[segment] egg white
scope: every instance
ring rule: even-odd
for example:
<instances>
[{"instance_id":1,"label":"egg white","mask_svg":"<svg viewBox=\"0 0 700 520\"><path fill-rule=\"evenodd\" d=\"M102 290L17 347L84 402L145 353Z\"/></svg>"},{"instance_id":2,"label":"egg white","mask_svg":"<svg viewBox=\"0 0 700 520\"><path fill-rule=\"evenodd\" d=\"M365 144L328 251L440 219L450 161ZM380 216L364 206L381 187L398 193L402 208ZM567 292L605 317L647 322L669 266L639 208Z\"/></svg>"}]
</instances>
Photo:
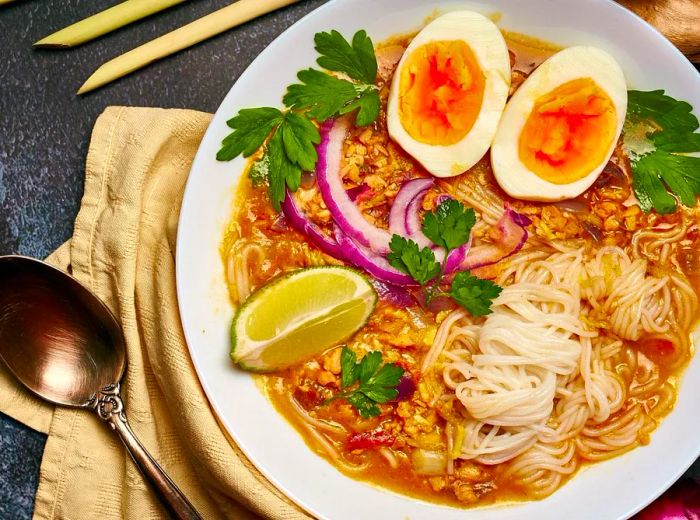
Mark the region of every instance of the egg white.
<instances>
[{"instance_id":1,"label":"egg white","mask_svg":"<svg viewBox=\"0 0 700 520\"><path fill-rule=\"evenodd\" d=\"M595 47L585 46L574 46L558 52L540 65L525 81L510 99L502 116L491 150L491 163L496 180L504 191L514 198L536 201L557 201L576 197L589 188L600 174L612 155L621 132L627 109L627 86L623 72L616 60L607 52ZM526 167L519 157L519 138L537 99L560 85L580 78L591 78L610 98L616 110L617 125L613 140L602 162L583 178L567 184L556 184L543 179Z\"/></svg>"},{"instance_id":2,"label":"egg white","mask_svg":"<svg viewBox=\"0 0 700 520\"><path fill-rule=\"evenodd\" d=\"M388 102L387 123L390 136L429 172L438 177L451 177L462 173L470 168L484 156L492 142L507 99L511 78L509 54L504 38L496 25L483 15L469 11L454 11L439 17L422 29L409 45L395 71ZM432 41L462 40L470 47L485 77L483 101L478 115L469 133L459 142L449 145L433 145L420 142L410 136L403 126L399 117L400 76L404 63L416 48Z\"/></svg>"}]
</instances>

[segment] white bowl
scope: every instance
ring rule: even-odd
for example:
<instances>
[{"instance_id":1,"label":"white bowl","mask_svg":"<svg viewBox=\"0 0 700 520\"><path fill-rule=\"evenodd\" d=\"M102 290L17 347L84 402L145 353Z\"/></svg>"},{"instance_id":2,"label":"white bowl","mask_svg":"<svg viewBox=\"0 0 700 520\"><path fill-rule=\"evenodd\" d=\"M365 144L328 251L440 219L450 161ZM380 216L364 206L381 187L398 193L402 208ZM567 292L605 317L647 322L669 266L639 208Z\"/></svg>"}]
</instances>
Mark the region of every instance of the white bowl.
<instances>
[{"instance_id":1,"label":"white bowl","mask_svg":"<svg viewBox=\"0 0 700 520\"><path fill-rule=\"evenodd\" d=\"M234 191L245 163L241 157L229 163L216 162L215 156L221 141L230 131L224 122L244 107L280 106L284 88L295 80L296 71L314 65L313 35L320 30L338 29L347 37L364 28L375 42L419 27L434 10L471 9L487 14L502 13L499 26L566 46L577 44L597 44L612 53L621 63L631 87L642 89L662 89L700 109L700 75L676 49L649 25L609 0L494 0L487 2L451 2L416 0L333 0L304 18L276 39L242 75L222 102L203 140L192 168L183 201L177 245L177 276L180 311L190 353L207 396L225 428L257 468L293 501L320 518L355 520L369 518L426 520L471 519L624 519L643 507L669 487L700 454L700 436L697 431L700 409L700 359L696 356L684 376L676 408L653 434L651 444L617 458L585 469L547 499L498 507L464 510L424 502L350 479L312 452L255 386L250 376L234 368L228 357L229 343L228 331L233 310L227 296L222 262L219 252L224 230L231 216Z\"/></svg>"}]
</instances>

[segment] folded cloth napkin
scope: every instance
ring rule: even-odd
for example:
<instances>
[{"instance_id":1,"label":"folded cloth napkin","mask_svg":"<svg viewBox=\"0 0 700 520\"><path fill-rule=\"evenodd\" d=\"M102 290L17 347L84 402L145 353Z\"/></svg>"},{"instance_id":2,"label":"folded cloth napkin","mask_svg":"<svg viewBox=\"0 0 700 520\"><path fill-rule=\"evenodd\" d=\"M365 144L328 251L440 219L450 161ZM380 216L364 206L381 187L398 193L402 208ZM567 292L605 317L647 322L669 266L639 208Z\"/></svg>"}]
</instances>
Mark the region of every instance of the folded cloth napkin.
<instances>
[{"instance_id":1,"label":"folded cloth napkin","mask_svg":"<svg viewBox=\"0 0 700 520\"><path fill-rule=\"evenodd\" d=\"M311 519L287 499L258 472L222 431L200 386L186 348L177 308L174 253L179 209L191 162L211 116L200 112L171 109L110 107L97 119L87 157L85 191L72 238L48 259L67 271L100 296L120 320L125 333L128 352L128 368L122 388L128 418L136 434L206 519L245 518ZM85 411L49 406L29 394L1 367L0 372L0 411L48 435L41 467L34 519L105 520L166 518L162 508L115 435L92 414Z\"/></svg>"}]
</instances>

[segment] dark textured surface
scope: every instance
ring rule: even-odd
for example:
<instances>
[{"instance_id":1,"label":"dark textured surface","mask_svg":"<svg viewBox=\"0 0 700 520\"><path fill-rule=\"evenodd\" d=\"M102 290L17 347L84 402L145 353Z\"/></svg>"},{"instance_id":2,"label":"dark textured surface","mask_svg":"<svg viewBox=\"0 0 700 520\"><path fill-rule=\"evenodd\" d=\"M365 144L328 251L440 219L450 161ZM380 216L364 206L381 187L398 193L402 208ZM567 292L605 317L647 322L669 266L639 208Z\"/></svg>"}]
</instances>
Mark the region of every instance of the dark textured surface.
<instances>
[{"instance_id":1,"label":"dark textured surface","mask_svg":"<svg viewBox=\"0 0 700 520\"><path fill-rule=\"evenodd\" d=\"M74 96L77 89L102 62L227 4L232 0L193 0L113 33L99 40L70 51L32 50L32 43L58 29L117 2L109 0L24 0L8 6L0 6L0 254L19 253L42 258L69 238L82 193L85 157L92 127L97 116L109 105L129 105L190 108L213 112L236 79L254 58L281 32L295 21L324 2L320 0L308 0L263 17L167 59L83 97ZM44 445L44 436L26 428L0 414L0 520L20 520L31 517L39 467Z\"/></svg>"},{"instance_id":2,"label":"dark textured surface","mask_svg":"<svg viewBox=\"0 0 700 520\"><path fill-rule=\"evenodd\" d=\"M0 415L0 519L8 519L21 520L30 518L33 507L34 494L38 483L38 472L45 441L44 435L29 429L11 419Z\"/></svg>"},{"instance_id":3,"label":"dark textured surface","mask_svg":"<svg viewBox=\"0 0 700 520\"><path fill-rule=\"evenodd\" d=\"M51 32L115 3L110 0L21 0L14 4L0 7L0 254L19 253L39 257L45 256L69 237L82 192L83 166L91 129L98 114L108 105L131 105L191 108L213 112L234 81L253 59L279 33L325 0L307 0L244 25L81 98L75 96L75 92L86 78L103 62L137 45L227 4L231 0L193 0L71 51L32 50L31 44ZM30 519L45 436L22 426L0 414L0 520ZM700 474L696 463L693 475Z\"/></svg>"},{"instance_id":4,"label":"dark textured surface","mask_svg":"<svg viewBox=\"0 0 700 520\"><path fill-rule=\"evenodd\" d=\"M231 0L192 0L73 50L33 50L32 43L51 32L116 3L109 0L24 0L0 8L0 214L0 253L17 252L33 256L45 256L69 237L82 192L83 166L91 129L98 114L109 105L130 105L190 108L213 112L238 76L259 53L282 31L303 15L322 4L323 0L308 0L260 18L151 66L83 97L76 97L75 92L98 66L113 57L227 4Z\"/></svg>"}]
</instances>

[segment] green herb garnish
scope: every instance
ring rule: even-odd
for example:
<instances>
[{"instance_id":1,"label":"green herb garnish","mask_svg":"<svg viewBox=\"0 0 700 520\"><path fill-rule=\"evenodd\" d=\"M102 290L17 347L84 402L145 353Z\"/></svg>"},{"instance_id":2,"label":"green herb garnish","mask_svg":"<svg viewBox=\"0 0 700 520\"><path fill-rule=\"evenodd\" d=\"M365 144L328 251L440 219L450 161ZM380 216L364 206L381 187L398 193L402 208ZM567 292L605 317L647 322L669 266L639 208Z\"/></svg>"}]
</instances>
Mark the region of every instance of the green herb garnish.
<instances>
[{"instance_id":1,"label":"green herb garnish","mask_svg":"<svg viewBox=\"0 0 700 520\"><path fill-rule=\"evenodd\" d=\"M367 353L362 359L360 363L356 363L356 353L344 346L341 355L341 389L346 389L353 385L357 385L354 389L341 392L325 402L325 404L337 399L344 399L359 411L362 417L366 418L378 416L381 410L378 405L396 398L398 394L397 386L404 373L404 369L394 363L387 363L382 365L382 354L377 351Z\"/></svg>"},{"instance_id":2,"label":"green herb garnish","mask_svg":"<svg viewBox=\"0 0 700 520\"><path fill-rule=\"evenodd\" d=\"M269 155L265 155L254 162L250 167L248 171L248 175L254 187L257 187L261 185L266 183L269 176Z\"/></svg>"},{"instance_id":3,"label":"green herb garnish","mask_svg":"<svg viewBox=\"0 0 700 520\"><path fill-rule=\"evenodd\" d=\"M398 269L408 274L422 286L440 274L441 266L436 260L433 252L428 246L420 250L417 243L395 234L394 234L390 242L390 247L391 251L387 256L389 263Z\"/></svg>"},{"instance_id":4,"label":"green herb garnish","mask_svg":"<svg viewBox=\"0 0 700 520\"><path fill-rule=\"evenodd\" d=\"M697 197L700 193L700 158L680 154L700 151L700 133L696 132L700 126L698 120L692 113L692 105L665 95L664 90L648 91L628 91L628 108L623 145L629 157L633 175L633 188L642 210L649 212L653 207L659 214L673 213L677 206L677 198L684 206L693 206Z\"/></svg>"},{"instance_id":5,"label":"green herb garnish","mask_svg":"<svg viewBox=\"0 0 700 520\"><path fill-rule=\"evenodd\" d=\"M447 199L440 204L435 212L426 214L423 221L422 228L423 233L432 241L437 245L442 247L449 251L455 249L468 242L472 229L476 222L476 214L472 208L466 208L459 202L453 199Z\"/></svg>"},{"instance_id":6,"label":"green herb garnish","mask_svg":"<svg viewBox=\"0 0 700 520\"><path fill-rule=\"evenodd\" d=\"M283 100L286 111L270 107L243 109L226 123L234 130L223 141L217 156L218 160L229 161L240 155L249 157L265 146L262 161L266 161L267 168L250 169L251 179L259 185L263 174L269 188L269 193L273 205L278 211L286 190L297 191L302 171L313 171L318 158L315 147L320 141L318 129L312 120L321 123L330 118L356 111L355 121L357 126L364 126L373 122L379 114L380 104L378 90L374 83L377 71L377 64L372 42L365 31L358 31L350 44L337 30L327 33L323 32L315 34L315 46L320 55L317 61L319 65L329 71L345 75L348 79L338 77L312 68L298 72L300 83L289 86Z\"/></svg>"},{"instance_id":7,"label":"green herb garnish","mask_svg":"<svg viewBox=\"0 0 700 520\"><path fill-rule=\"evenodd\" d=\"M456 274L447 293L441 290L447 258L452 251L466 244L469 240L472 229L476 222L476 216L473 209L464 207L459 201L448 199L441 203L435 211L427 213L423 218L422 231L432 241L445 249L445 257L442 263L437 262L434 252L428 247L420 249L417 243L394 234L390 243L391 252L387 256L389 263L397 269L409 275L422 286L427 304L439 296L448 296L474 316L484 316L491 312L490 307L494 299L498 296L503 289L493 282L476 277L465 271Z\"/></svg>"},{"instance_id":8,"label":"green herb garnish","mask_svg":"<svg viewBox=\"0 0 700 520\"><path fill-rule=\"evenodd\" d=\"M461 306L474 316L485 316L492 312L490 307L493 300L500 295L502 288L489 280L482 279L470 274L467 270L456 274L448 294Z\"/></svg>"}]
</instances>

